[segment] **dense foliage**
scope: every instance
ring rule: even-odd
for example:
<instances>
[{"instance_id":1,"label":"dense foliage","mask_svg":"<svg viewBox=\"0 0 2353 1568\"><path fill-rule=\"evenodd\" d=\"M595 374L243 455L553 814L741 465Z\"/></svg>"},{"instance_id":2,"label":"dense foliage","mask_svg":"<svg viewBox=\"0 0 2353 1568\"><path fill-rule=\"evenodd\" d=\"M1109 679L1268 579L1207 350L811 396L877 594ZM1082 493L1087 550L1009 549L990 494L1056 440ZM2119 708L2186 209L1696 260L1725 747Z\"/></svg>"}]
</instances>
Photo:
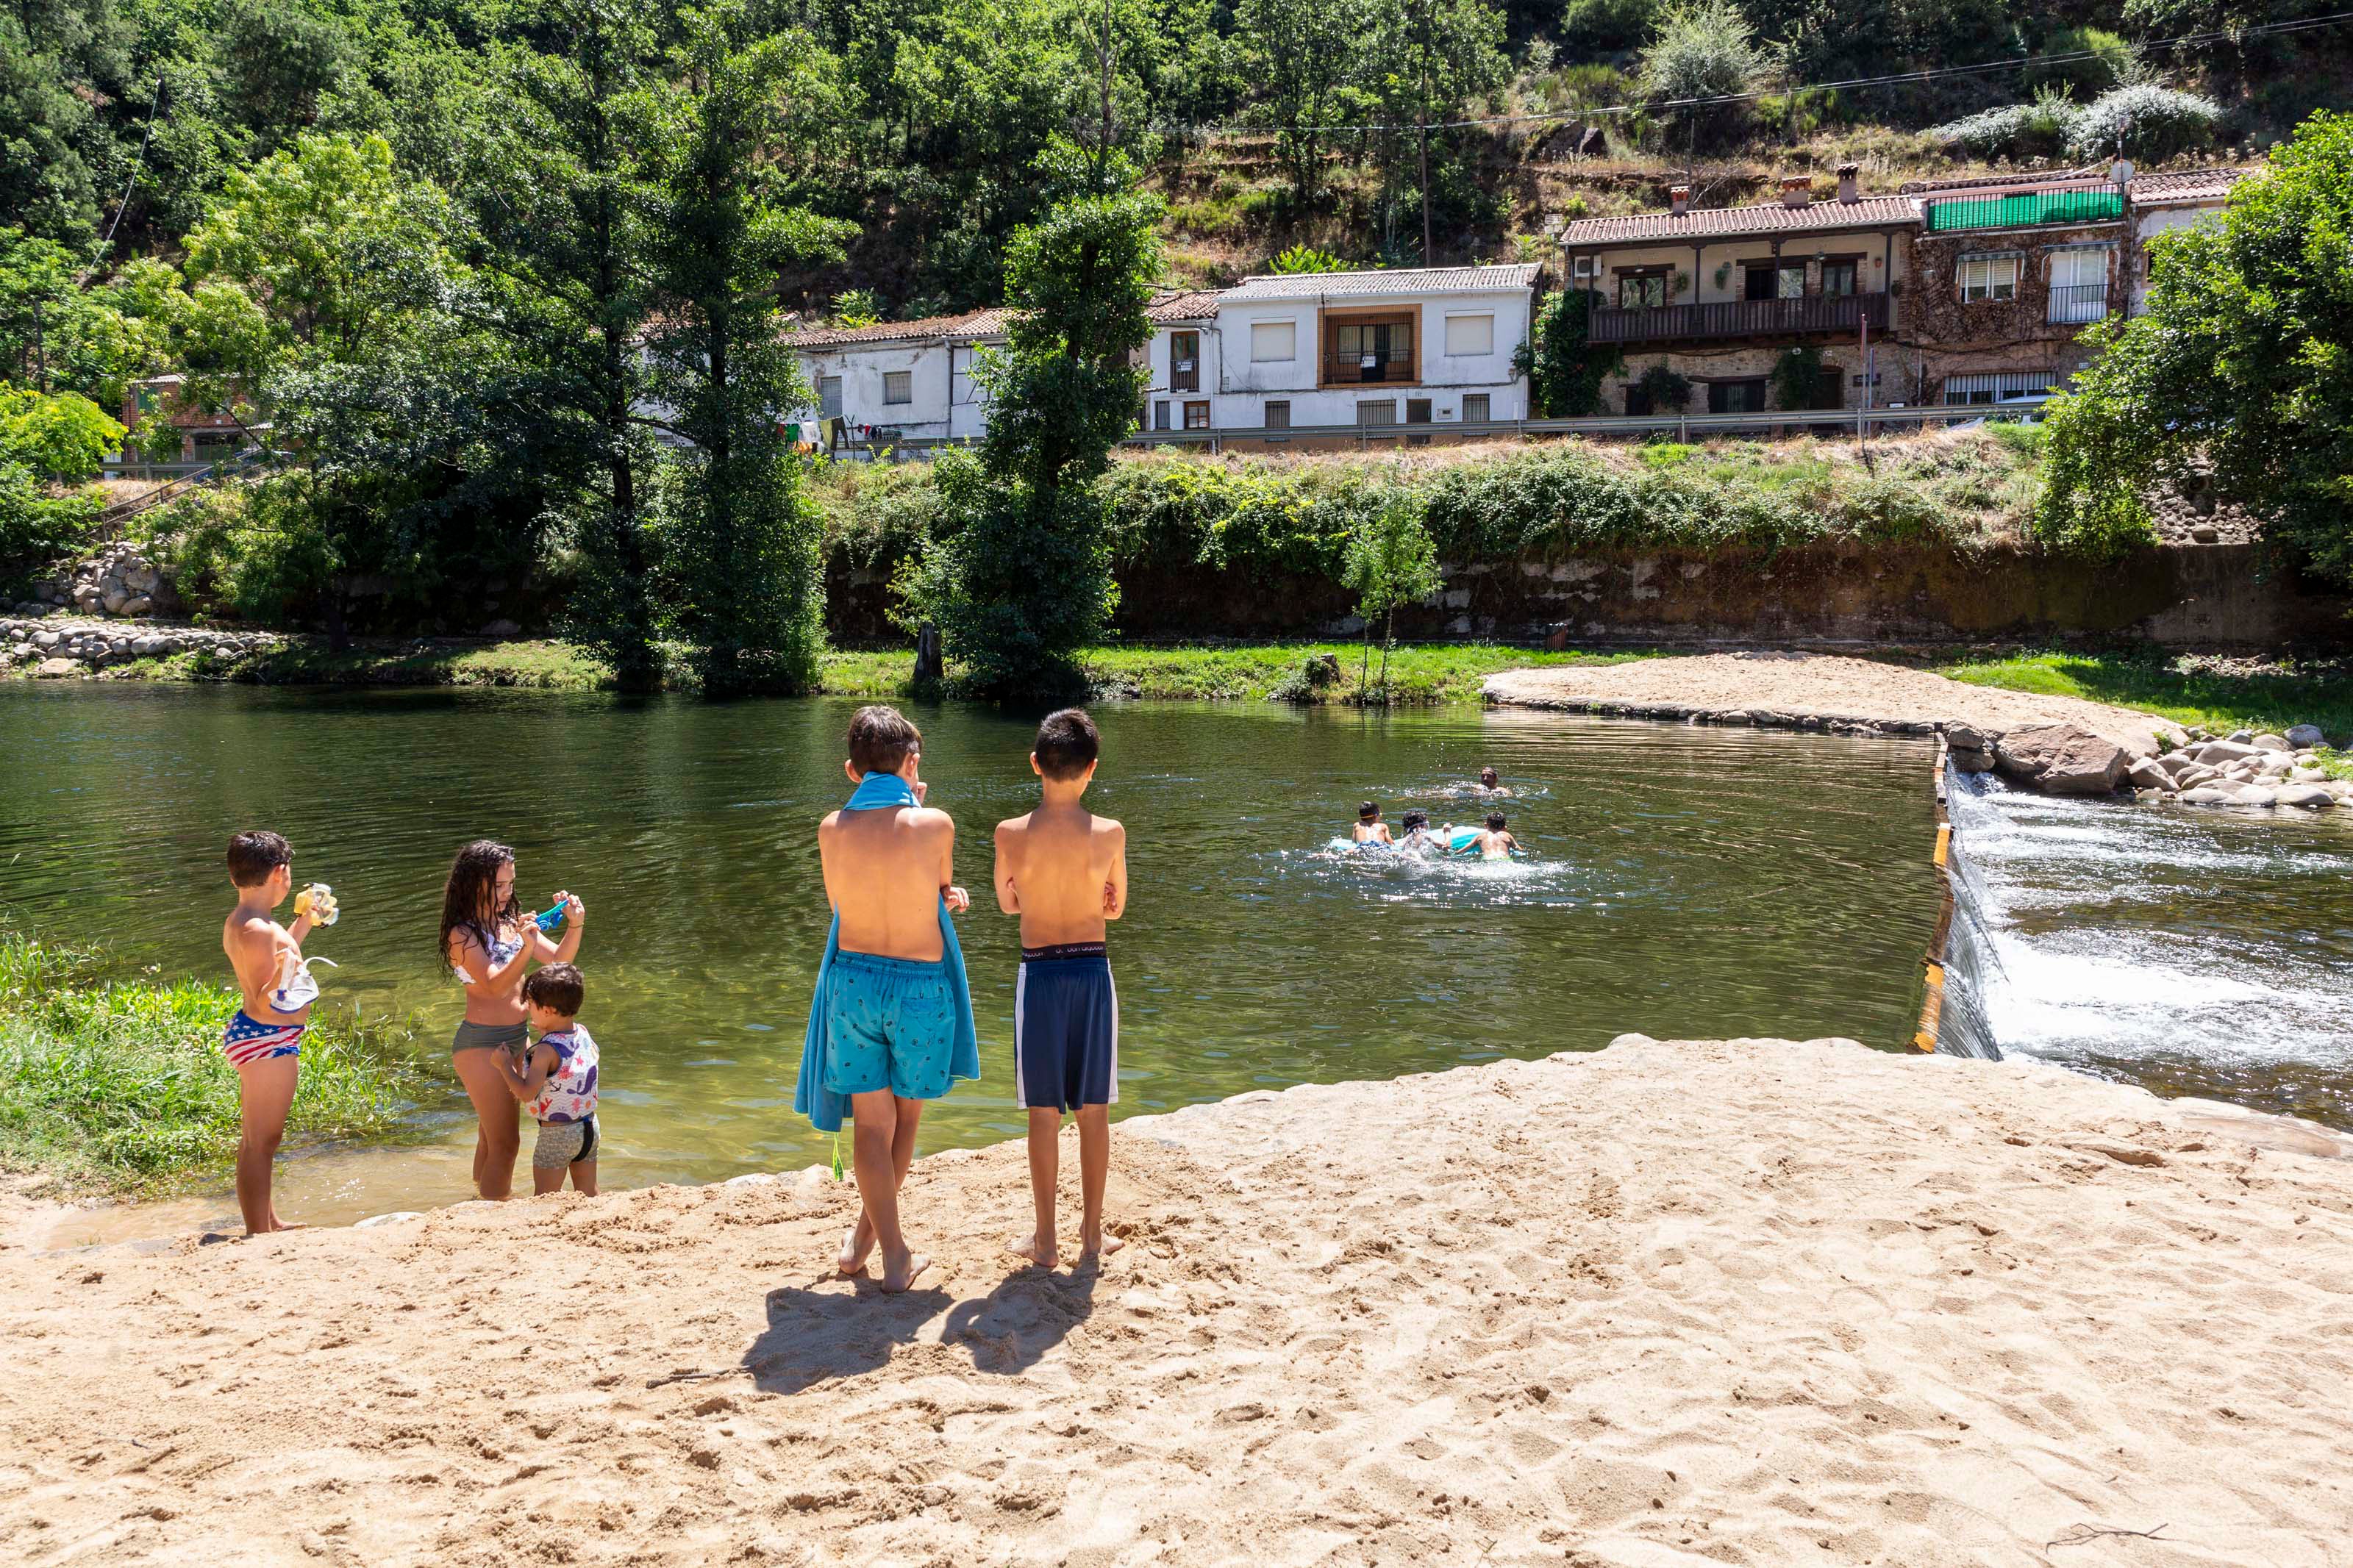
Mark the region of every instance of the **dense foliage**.
<instances>
[{"instance_id":1,"label":"dense foliage","mask_svg":"<svg viewBox=\"0 0 2353 1568\"><path fill-rule=\"evenodd\" d=\"M2152 288L2147 313L2095 328L2099 356L2053 407L2049 420L2048 483L2036 520L2042 537L2067 546L2105 552L2152 537L2147 493L2200 464L2211 466L2216 493L2266 520L2268 535L2337 583L2353 582L2353 116L2317 116L2274 155L2270 175L2237 188L2220 223L2172 230L2151 242Z\"/></svg>"}]
</instances>

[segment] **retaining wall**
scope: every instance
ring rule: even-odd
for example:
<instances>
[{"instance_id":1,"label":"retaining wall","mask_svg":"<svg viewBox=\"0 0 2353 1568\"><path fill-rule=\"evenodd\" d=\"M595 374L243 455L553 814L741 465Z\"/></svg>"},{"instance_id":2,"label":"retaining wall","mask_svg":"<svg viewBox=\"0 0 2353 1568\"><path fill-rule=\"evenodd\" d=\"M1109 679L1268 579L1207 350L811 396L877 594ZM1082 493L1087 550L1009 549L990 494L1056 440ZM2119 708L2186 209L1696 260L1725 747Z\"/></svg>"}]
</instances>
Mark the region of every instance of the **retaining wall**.
<instances>
[{"instance_id":1,"label":"retaining wall","mask_svg":"<svg viewBox=\"0 0 2353 1568\"><path fill-rule=\"evenodd\" d=\"M1398 636L1688 646L1720 641L1911 642L2140 637L2176 646L2256 648L2353 647L2353 599L2271 570L2257 545L2157 545L2104 564L2012 549L1969 555L1941 548L1840 544L1792 550L1615 551L1450 567L1440 604L1399 612ZM1348 590L1324 577L1241 569L1140 569L1123 574L1119 629L1134 638L1344 636L1356 629ZM888 574L836 570L828 574L828 621L841 640L899 640L884 617Z\"/></svg>"}]
</instances>

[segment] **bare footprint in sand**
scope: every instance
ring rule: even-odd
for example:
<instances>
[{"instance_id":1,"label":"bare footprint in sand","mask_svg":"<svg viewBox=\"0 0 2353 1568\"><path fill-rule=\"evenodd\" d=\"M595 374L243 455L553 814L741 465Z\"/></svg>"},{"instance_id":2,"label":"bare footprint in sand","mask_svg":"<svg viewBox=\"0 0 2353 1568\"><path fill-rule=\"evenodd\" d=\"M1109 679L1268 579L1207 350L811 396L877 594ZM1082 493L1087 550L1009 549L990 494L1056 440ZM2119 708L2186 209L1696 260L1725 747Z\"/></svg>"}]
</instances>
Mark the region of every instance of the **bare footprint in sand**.
<instances>
[{"instance_id":1,"label":"bare footprint in sand","mask_svg":"<svg viewBox=\"0 0 2353 1568\"><path fill-rule=\"evenodd\" d=\"M1051 1244L1040 1245L1034 1231L1016 1237L1007 1243L1006 1250L1012 1255L1022 1258L1036 1267L1051 1269L1057 1266L1059 1259L1058 1247Z\"/></svg>"},{"instance_id":2,"label":"bare footprint in sand","mask_svg":"<svg viewBox=\"0 0 2353 1568\"><path fill-rule=\"evenodd\" d=\"M909 1289L916 1279L931 1267L931 1260L925 1255L911 1254L903 1275L895 1275L886 1268L880 1288L885 1293L902 1293Z\"/></svg>"}]
</instances>

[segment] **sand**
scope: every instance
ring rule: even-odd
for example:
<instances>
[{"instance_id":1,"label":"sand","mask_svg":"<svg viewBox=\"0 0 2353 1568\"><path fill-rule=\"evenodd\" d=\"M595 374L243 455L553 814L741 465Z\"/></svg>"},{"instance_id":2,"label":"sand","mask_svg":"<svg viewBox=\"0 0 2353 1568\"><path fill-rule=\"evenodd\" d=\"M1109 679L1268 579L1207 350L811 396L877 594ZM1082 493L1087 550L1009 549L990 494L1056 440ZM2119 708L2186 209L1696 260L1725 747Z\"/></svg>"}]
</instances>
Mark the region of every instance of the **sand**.
<instances>
[{"instance_id":1,"label":"sand","mask_svg":"<svg viewBox=\"0 0 2353 1568\"><path fill-rule=\"evenodd\" d=\"M2346 1561L2353 1492L2353 1140L2024 1065L1894 1057L1840 1041L1661 1043L1629 1037L1605 1052L1250 1097L1118 1126L1112 1208L1130 1244L1099 1270L1026 1271L997 1249L1027 1215L1019 1147L947 1153L918 1163L907 1205L939 1266L904 1299L829 1277L825 1263L853 1199L818 1175L454 1208L395 1223L155 1252L0 1253L0 1556L24 1563L984 1563L2315 1564Z\"/></svg>"},{"instance_id":2,"label":"sand","mask_svg":"<svg viewBox=\"0 0 2353 1568\"><path fill-rule=\"evenodd\" d=\"M1499 673L1484 684L1490 700L1514 706L1555 707L1599 702L1712 710L1746 710L1763 722L1801 715L1881 724L1966 722L1990 733L2038 723L2064 722L2090 730L2140 755L2151 752L2159 732L2179 741L2184 732L2175 721L2133 710L2063 696L2024 693L1967 684L1927 671L1852 658L1798 653L1712 655L1635 660L1619 665L1530 668Z\"/></svg>"}]
</instances>

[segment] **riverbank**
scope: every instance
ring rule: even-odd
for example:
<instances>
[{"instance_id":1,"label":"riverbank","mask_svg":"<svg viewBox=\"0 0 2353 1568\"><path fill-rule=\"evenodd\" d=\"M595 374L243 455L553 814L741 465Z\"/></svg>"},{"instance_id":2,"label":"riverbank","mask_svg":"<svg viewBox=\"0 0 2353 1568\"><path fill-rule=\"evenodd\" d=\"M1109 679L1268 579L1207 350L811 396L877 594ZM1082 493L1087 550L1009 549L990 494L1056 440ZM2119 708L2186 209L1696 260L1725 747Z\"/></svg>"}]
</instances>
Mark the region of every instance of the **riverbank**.
<instances>
[{"instance_id":1,"label":"riverbank","mask_svg":"<svg viewBox=\"0 0 2353 1568\"><path fill-rule=\"evenodd\" d=\"M455 1208L389 1224L159 1253L0 1254L0 1499L35 1559L406 1561L494 1555L648 1563L995 1562L1083 1552L1091 1562L2101 1563L2126 1530L2134 1563L2328 1563L2353 1500L2340 1458L2353 1383L2341 1315L2353 1272L2353 1163L2247 1143L2276 1127L2031 1066L1903 1058L1834 1043L1626 1041L1599 1053L1265 1094L1120 1124L1110 1209L1128 1245L1096 1271L1024 1271L1000 1249L1029 1212L1018 1143L920 1162L905 1201L934 1271L896 1300L828 1272L853 1189L812 1176ZM565 1375L530 1373L559 1335Z\"/></svg>"},{"instance_id":2,"label":"riverbank","mask_svg":"<svg viewBox=\"0 0 2353 1568\"><path fill-rule=\"evenodd\" d=\"M240 1133L237 1079L218 1048L222 1031L238 1003L226 985L192 981L101 981L100 954L0 929L0 1171L38 1181L25 1188L51 1194L148 1197L222 1178L233 1160ZM383 1142L412 1135L406 1115L427 1087L419 1058L398 1027L322 1008L303 1041L301 1084L288 1121L287 1151L322 1142Z\"/></svg>"}]
</instances>

